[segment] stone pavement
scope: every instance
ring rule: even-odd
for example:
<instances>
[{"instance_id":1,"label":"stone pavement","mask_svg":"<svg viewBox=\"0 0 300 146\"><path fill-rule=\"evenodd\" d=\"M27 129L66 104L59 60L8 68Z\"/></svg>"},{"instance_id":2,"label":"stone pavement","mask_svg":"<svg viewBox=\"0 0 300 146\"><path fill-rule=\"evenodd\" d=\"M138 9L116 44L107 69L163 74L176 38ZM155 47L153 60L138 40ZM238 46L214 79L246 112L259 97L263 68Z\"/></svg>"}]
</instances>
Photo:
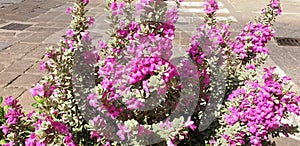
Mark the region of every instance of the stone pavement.
<instances>
[{"instance_id":1,"label":"stone pavement","mask_svg":"<svg viewBox=\"0 0 300 146\"><path fill-rule=\"evenodd\" d=\"M46 47L53 46L58 42L65 33L71 20L70 16L64 13L68 6L73 6L73 0L23 0L13 4L6 5L2 8L0 7L0 82L0 95L5 97L11 95L18 97L25 110L31 110L32 97L28 91L31 87L41 79L44 73L40 73L39 68L39 63L44 59L43 55ZM181 16L177 24L176 37L174 41L174 52L175 56L179 56L183 54L187 48L190 37L197 26L203 19L204 14L201 0L185 0L180 11ZM106 40L108 36L104 33L109 27L105 21L106 17L104 9L104 5L105 1L91 0L88 9L89 11L87 15L95 17L96 21L94 26L90 29L91 35L95 42L99 39ZM224 21L228 20L232 22L231 30L235 36L241 29L243 24L247 21L253 18L252 15L241 15L242 13L232 11L234 9L230 0L221 0L222 4L217 17L218 21ZM280 138L275 140L280 145L295 146L298 141L292 139ZM276 65L273 60L269 60L267 65ZM1 0L0 4L3 4Z\"/></svg>"},{"instance_id":2,"label":"stone pavement","mask_svg":"<svg viewBox=\"0 0 300 146\"><path fill-rule=\"evenodd\" d=\"M0 77L0 95L4 97L11 95L15 97L18 97L26 110L31 110L31 104L33 101L28 91L31 87L41 79L43 75L39 70L39 64L43 58L46 47L55 46L65 32L71 20L71 17L64 13L68 6L73 6L73 0L63 0L65 1L57 0L24 0L21 2L0 8ZM62 32L49 43L43 40L56 33L62 31ZM97 7L101 4L92 3L90 7ZM101 11L96 14L100 15Z\"/></svg>"},{"instance_id":3,"label":"stone pavement","mask_svg":"<svg viewBox=\"0 0 300 146\"><path fill-rule=\"evenodd\" d=\"M13 4L22 2L24 0L1 0L0 3L0 8L2 8L6 6L12 5Z\"/></svg>"}]
</instances>

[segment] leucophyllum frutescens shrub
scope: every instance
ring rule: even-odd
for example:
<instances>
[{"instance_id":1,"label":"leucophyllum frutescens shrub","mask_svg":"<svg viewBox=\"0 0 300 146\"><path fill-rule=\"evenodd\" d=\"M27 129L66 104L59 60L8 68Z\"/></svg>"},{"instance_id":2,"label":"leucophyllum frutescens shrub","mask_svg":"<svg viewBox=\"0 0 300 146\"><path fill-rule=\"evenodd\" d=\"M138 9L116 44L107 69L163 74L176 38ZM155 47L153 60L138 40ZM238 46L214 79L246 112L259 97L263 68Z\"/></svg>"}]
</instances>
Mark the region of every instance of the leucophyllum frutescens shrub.
<instances>
[{"instance_id":1,"label":"leucophyllum frutescens shrub","mask_svg":"<svg viewBox=\"0 0 300 146\"><path fill-rule=\"evenodd\" d=\"M106 9L111 28L108 32L109 40L100 40L97 47L92 45L92 39L88 30L89 26L95 22L94 18L85 16L88 0L77 0L74 6L68 8L66 12L73 18L65 39L60 42L58 48L48 48L45 56L50 59L41 63L41 70L45 70L49 73L30 91L37 102L33 105L37 110L27 113L23 112L18 100L11 97L5 98L5 123L1 125L6 145L26 145L30 146L41 145L164 145L200 145L204 144L219 145L260 145L268 143L269 136L279 136L279 132L286 135L295 132L295 127L284 123L283 120L288 118L288 114L294 114L299 115L299 107L300 97L292 91L288 77L279 77L274 71L274 67L265 70L263 77L259 78L257 68L261 66L268 57L269 51L265 44L274 36L272 24L281 11L279 0L271 0L270 4L262 10L262 14L253 21L245 25L241 33L234 39L230 39L229 24L216 24L216 12L219 6L215 0L205 1L204 5L206 14L204 24L199 25L186 53L176 58L172 57L173 41L175 37L175 24L178 18L178 9L182 0L167 3L162 0L142 0L135 2L128 0L120 1L108 0Z\"/></svg>"}]
</instances>

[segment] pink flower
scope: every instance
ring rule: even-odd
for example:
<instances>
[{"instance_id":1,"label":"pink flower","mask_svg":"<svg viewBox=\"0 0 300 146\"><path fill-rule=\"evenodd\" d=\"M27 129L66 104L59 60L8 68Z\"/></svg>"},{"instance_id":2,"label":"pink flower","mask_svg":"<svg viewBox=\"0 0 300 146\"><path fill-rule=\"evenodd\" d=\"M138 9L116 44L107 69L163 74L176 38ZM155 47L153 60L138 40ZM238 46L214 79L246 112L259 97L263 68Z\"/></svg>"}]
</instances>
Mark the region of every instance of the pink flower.
<instances>
[{"instance_id":1,"label":"pink flower","mask_svg":"<svg viewBox=\"0 0 300 146\"><path fill-rule=\"evenodd\" d=\"M70 132L64 139L64 143L68 145L66 146L76 146L73 140L73 136Z\"/></svg>"},{"instance_id":2,"label":"pink flower","mask_svg":"<svg viewBox=\"0 0 300 146\"><path fill-rule=\"evenodd\" d=\"M40 64L40 71L44 71L49 69L48 68L47 66L51 63L48 61L42 61Z\"/></svg>"},{"instance_id":3,"label":"pink flower","mask_svg":"<svg viewBox=\"0 0 300 146\"><path fill-rule=\"evenodd\" d=\"M88 94L87 100L89 100L89 104L95 108L98 107L98 96L95 94L90 94L89 96Z\"/></svg>"},{"instance_id":4,"label":"pink flower","mask_svg":"<svg viewBox=\"0 0 300 146\"><path fill-rule=\"evenodd\" d=\"M5 134L3 135L7 135L9 131L9 127L4 125L0 126L0 128L1 128L3 133Z\"/></svg>"},{"instance_id":5,"label":"pink flower","mask_svg":"<svg viewBox=\"0 0 300 146\"><path fill-rule=\"evenodd\" d=\"M151 133L152 132L146 129L142 126L138 126L138 134L139 136L146 135L150 135Z\"/></svg>"},{"instance_id":6,"label":"pink flower","mask_svg":"<svg viewBox=\"0 0 300 146\"><path fill-rule=\"evenodd\" d=\"M194 125L194 121L191 120L191 118L190 116L184 124L184 127L188 127L192 129L193 131L198 127Z\"/></svg>"},{"instance_id":7,"label":"pink flower","mask_svg":"<svg viewBox=\"0 0 300 146\"><path fill-rule=\"evenodd\" d=\"M125 3L123 2L122 2L119 4L115 2L112 2L111 5L112 15L114 16L119 15L123 15L123 10L121 10L125 7Z\"/></svg>"},{"instance_id":8,"label":"pink flower","mask_svg":"<svg viewBox=\"0 0 300 146\"><path fill-rule=\"evenodd\" d=\"M150 91L149 92L148 80L144 80L143 82L142 80L142 86L145 91L145 92L149 93Z\"/></svg>"},{"instance_id":9,"label":"pink flower","mask_svg":"<svg viewBox=\"0 0 300 146\"><path fill-rule=\"evenodd\" d=\"M16 144L12 141L8 142L10 143L4 144L2 145L4 146L14 146Z\"/></svg>"},{"instance_id":10,"label":"pink flower","mask_svg":"<svg viewBox=\"0 0 300 146\"><path fill-rule=\"evenodd\" d=\"M272 0L271 2L271 6L274 8L278 8L279 6L279 0Z\"/></svg>"},{"instance_id":11,"label":"pink flower","mask_svg":"<svg viewBox=\"0 0 300 146\"><path fill-rule=\"evenodd\" d=\"M168 129L172 127L173 123L172 121L171 123L169 117L165 122L161 123L160 126L162 128L167 128Z\"/></svg>"},{"instance_id":12,"label":"pink flower","mask_svg":"<svg viewBox=\"0 0 300 146\"><path fill-rule=\"evenodd\" d=\"M168 141L167 142L167 146L177 146L170 140Z\"/></svg>"},{"instance_id":13,"label":"pink flower","mask_svg":"<svg viewBox=\"0 0 300 146\"><path fill-rule=\"evenodd\" d=\"M8 106L15 106L17 104L18 100L15 100L13 96L8 96L10 97L5 98L5 100L4 104Z\"/></svg>"},{"instance_id":14,"label":"pink flower","mask_svg":"<svg viewBox=\"0 0 300 146\"><path fill-rule=\"evenodd\" d=\"M70 29L66 32L68 37L70 38L74 36L74 30L72 29Z\"/></svg>"},{"instance_id":15,"label":"pink flower","mask_svg":"<svg viewBox=\"0 0 300 146\"><path fill-rule=\"evenodd\" d=\"M167 10L166 15L166 22L169 23L173 24L174 23L177 21L179 16L178 15L178 10L175 6L174 8Z\"/></svg>"},{"instance_id":16,"label":"pink flower","mask_svg":"<svg viewBox=\"0 0 300 146\"><path fill-rule=\"evenodd\" d=\"M119 132L118 130L117 134L121 139L122 141L125 140L125 135L128 131L129 133L129 129L126 127L120 124L118 124Z\"/></svg>"},{"instance_id":17,"label":"pink flower","mask_svg":"<svg viewBox=\"0 0 300 146\"><path fill-rule=\"evenodd\" d=\"M72 13L72 7L68 7L65 12L65 13L70 14Z\"/></svg>"},{"instance_id":18,"label":"pink flower","mask_svg":"<svg viewBox=\"0 0 300 146\"><path fill-rule=\"evenodd\" d=\"M248 70L255 70L256 68L254 64L249 64L251 65L247 65L246 68Z\"/></svg>"},{"instance_id":19,"label":"pink flower","mask_svg":"<svg viewBox=\"0 0 300 146\"><path fill-rule=\"evenodd\" d=\"M101 41L98 41L98 43L99 47L103 49L106 48L107 48L107 44L103 41L99 40Z\"/></svg>"},{"instance_id":20,"label":"pink flower","mask_svg":"<svg viewBox=\"0 0 300 146\"><path fill-rule=\"evenodd\" d=\"M129 106L126 107L130 110L134 109L138 109L139 107L143 107L144 105L144 103L143 103L139 100L135 98L133 98L131 99L125 103Z\"/></svg>"},{"instance_id":21,"label":"pink flower","mask_svg":"<svg viewBox=\"0 0 300 146\"><path fill-rule=\"evenodd\" d=\"M88 4L89 2L89 0L83 0L84 4Z\"/></svg>"},{"instance_id":22,"label":"pink flower","mask_svg":"<svg viewBox=\"0 0 300 146\"><path fill-rule=\"evenodd\" d=\"M88 23L89 25L93 25L95 21L94 17L88 17Z\"/></svg>"},{"instance_id":23,"label":"pink flower","mask_svg":"<svg viewBox=\"0 0 300 146\"><path fill-rule=\"evenodd\" d=\"M31 119L34 114L37 112L34 111L32 111L28 113L27 116L28 119Z\"/></svg>"},{"instance_id":24,"label":"pink flower","mask_svg":"<svg viewBox=\"0 0 300 146\"><path fill-rule=\"evenodd\" d=\"M106 116L110 116L112 119L116 119L118 117L119 113L119 111L113 106L111 106L108 110L106 114Z\"/></svg>"},{"instance_id":25,"label":"pink flower","mask_svg":"<svg viewBox=\"0 0 300 146\"><path fill-rule=\"evenodd\" d=\"M36 96L44 96L45 94L45 92L44 85L42 85L38 83L35 87L30 89L30 91L33 97Z\"/></svg>"},{"instance_id":26,"label":"pink flower","mask_svg":"<svg viewBox=\"0 0 300 146\"><path fill-rule=\"evenodd\" d=\"M92 40L90 36L90 32L86 31L87 32L82 32L80 33L82 37L81 40L84 41L91 42Z\"/></svg>"},{"instance_id":27,"label":"pink flower","mask_svg":"<svg viewBox=\"0 0 300 146\"><path fill-rule=\"evenodd\" d=\"M28 146L35 146L36 141L36 137L35 133L31 133L30 137L25 140L25 145Z\"/></svg>"},{"instance_id":28,"label":"pink flower","mask_svg":"<svg viewBox=\"0 0 300 146\"><path fill-rule=\"evenodd\" d=\"M69 127L62 123L58 122L55 122L55 121L51 123L55 130L61 133L62 134L68 134L69 132Z\"/></svg>"},{"instance_id":29,"label":"pink flower","mask_svg":"<svg viewBox=\"0 0 300 146\"><path fill-rule=\"evenodd\" d=\"M219 9L218 4L215 0L206 0L204 4L205 8L205 10L206 14L210 15L214 13L215 11Z\"/></svg>"},{"instance_id":30,"label":"pink flower","mask_svg":"<svg viewBox=\"0 0 300 146\"><path fill-rule=\"evenodd\" d=\"M90 138L92 139L95 138L99 139L100 138L100 134L96 131L92 131L90 134Z\"/></svg>"}]
</instances>

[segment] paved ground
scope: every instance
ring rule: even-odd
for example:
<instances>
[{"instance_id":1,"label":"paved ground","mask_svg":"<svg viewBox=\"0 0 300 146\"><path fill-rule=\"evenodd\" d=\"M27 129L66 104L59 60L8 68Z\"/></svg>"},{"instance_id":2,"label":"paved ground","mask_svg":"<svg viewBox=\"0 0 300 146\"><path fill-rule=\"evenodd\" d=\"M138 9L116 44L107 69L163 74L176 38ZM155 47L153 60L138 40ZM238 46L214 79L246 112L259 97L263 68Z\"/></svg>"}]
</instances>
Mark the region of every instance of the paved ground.
<instances>
[{"instance_id":1,"label":"paved ground","mask_svg":"<svg viewBox=\"0 0 300 146\"><path fill-rule=\"evenodd\" d=\"M67 7L73 5L72 0L0 0L0 94L2 96L12 95L19 98L26 110L31 110L30 106L32 99L28 91L32 85L40 80L43 74L39 72L39 62L43 60L44 48L57 43L65 33L71 19L69 16L64 13ZM217 19L221 21L229 20L233 22L231 28L234 36L241 30L241 26L258 14L259 10L267 4L267 0L256 2L258 1L241 0L237 1L231 0L221 0L222 4ZM185 0L192 3L184 3L183 7L180 11L182 17L179 18L179 23L176 24L177 28L175 43L176 45L174 52L178 55L183 54L188 44L191 35L203 15L203 8L200 0ZM300 47L278 46L273 39L269 44L271 48L271 59L266 63L269 65L277 65L288 75L294 78L295 83L300 85L300 76L296 76L300 66L298 65L300 58ZM300 31L298 30L300 25L300 14L298 9L300 0L285 0L283 3L283 16L279 17L275 27L277 31L277 36L288 37L296 37L300 38ZM107 37L104 32L109 26L103 21L106 17L103 7L104 1L95 0L91 0L88 15L96 16L96 24L90 29L93 38L104 39ZM277 145L296 146L299 141L291 139L276 139ZM9 30L11 29L19 29L17 30Z\"/></svg>"},{"instance_id":2,"label":"paved ground","mask_svg":"<svg viewBox=\"0 0 300 146\"><path fill-rule=\"evenodd\" d=\"M1 0L0 3L0 8L1 8L11 5L22 2L24 0Z\"/></svg>"}]
</instances>

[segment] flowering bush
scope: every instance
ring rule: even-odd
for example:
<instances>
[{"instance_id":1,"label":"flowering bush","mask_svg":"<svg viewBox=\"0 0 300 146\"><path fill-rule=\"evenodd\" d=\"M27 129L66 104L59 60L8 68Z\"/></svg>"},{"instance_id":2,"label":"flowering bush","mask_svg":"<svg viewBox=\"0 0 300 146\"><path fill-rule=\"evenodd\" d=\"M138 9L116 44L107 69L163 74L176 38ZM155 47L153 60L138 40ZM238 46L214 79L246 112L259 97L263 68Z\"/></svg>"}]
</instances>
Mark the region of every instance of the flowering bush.
<instances>
[{"instance_id":1,"label":"flowering bush","mask_svg":"<svg viewBox=\"0 0 300 146\"><path fill-rule=\"evenodd\" d=\"M48 70L48 75L34 87L30 91L36 101L33 105L37 110L28 113L24 112L18 101L11 96L5 99L5 108L1 111L5 114L2 126L3 138L2 142L4 146L19 145L33 146L40 145L151 145L200 145L204 144L219 145L261 145L269 142L269 136L277 137L281 133L287 135L296 132L296 127L282 122L291 114L299 115L300 96L291 91L290 78L286 77L279 77L274 71L274 67L266 69L262 79L258 77L258 69L268 57L269 51L264 45L274 36L272 24L281 11L279 0L274 0L262 11L262 15L245 26L240 34L234 40L230 39L229 24L217 24L215 16L218 9L218 3L214 0L207 0L204 5L206 13L204 24L199 25L184 57L172 58L173 41L175 37L175 24L178 18L178 9L182 0L176 1L176 5L169 5L162 0L140 0L134 5L131 0L126 0L119 2L108 0L106 8L112 29L108 32L111 37L106 41L100 40L97 46L93 46L88 29L94 22L94 18L85 16L85 6L89 4L89 0L77 0L74 6L67 9L65 13L72 14L73 18L64 40L60 42L60 48L48 48L46 54L49 60L41 63L41 70Z\"/></svg>"}]
</instances>

